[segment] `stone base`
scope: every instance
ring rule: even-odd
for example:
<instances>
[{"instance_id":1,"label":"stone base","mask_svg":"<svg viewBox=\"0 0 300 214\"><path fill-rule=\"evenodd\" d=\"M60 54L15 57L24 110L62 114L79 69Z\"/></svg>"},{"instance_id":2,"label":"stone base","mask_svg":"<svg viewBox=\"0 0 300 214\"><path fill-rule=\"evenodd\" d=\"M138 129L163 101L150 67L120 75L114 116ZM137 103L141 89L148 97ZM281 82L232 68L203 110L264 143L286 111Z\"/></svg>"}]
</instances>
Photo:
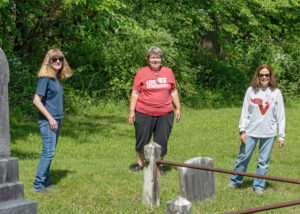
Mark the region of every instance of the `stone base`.
<instances>
[{"instance_id":1,"label":"stone base","mask_svg":"<svg viewBox=\"0 0 300 214\"><path fill-rule=\"evenodd\" d=\"M24 184L21 182L19 182L19 159L11 157L4 158L0 158L0 214L37 214L37 202L26 199L24 199Z\"/></svg>"},{"instance_id":2,"label":"stone base","mask_svg":"<svg viewBox=\"0 0 300 214\"><path fill-rule=\"evenodd\" d=\"M0 158L0 184L14 182L18 182L19 180L19 162L17 158L9 157L7 158Z\"/></svg>"},{"instance_id":3,"label":"stone base","mask_svg":"<svg viewBox=\"0 0 300 214\"><path fill-rule=\"evenodd\" d=\"M37 212L37 202L30 200L26 199L22 199L20 200L8 201L0 203L0 214L36 214Z\"/></svg>"},{"instance_id":4,"label":"stone base","mask_svg":"<svg viewBox=\"0 0 300 214\"><path fill-rule=\"evenodd\" d=\"M21 182L18 182L14 183L9 183L1 184L0 187L0 202L3 202L11 200L16 200L23 199L24 197L24 184Z\"/></svg>"}]
</instances>

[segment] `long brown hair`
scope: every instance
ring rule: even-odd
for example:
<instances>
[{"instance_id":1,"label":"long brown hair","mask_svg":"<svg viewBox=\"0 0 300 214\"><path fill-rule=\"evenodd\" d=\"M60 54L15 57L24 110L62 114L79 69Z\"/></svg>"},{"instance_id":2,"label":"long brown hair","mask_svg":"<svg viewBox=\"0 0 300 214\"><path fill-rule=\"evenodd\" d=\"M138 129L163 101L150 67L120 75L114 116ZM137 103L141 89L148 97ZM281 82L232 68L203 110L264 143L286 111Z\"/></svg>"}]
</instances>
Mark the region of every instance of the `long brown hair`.
<instances>
[{"instance_id":1,"label":"long brown hair","mask_svg":"<svg viewBox=\"0 0 300 214\"><path fill-rule=\"evenodd\" d=\"M269 71L270 75L269 87L273 90L277 88L277 83L275 79L274 73L270 67L270 66L266 64L261 64L263 65L258 66L253 77L252 81L250 85L256 90L257 90L262 87L261 86L259 78L260 71L263 69L267 69Z\"/></svg>"},{"instance_id":2,"label":"long brown hair","mask_svg":"<svg viewBox=\"0 0 300 214\"><path fill-rule=\"evenodd\" d=\"M57 77L60 80L71 77L73 73L66 60L63 53L58 49L50 49L46 54L41 67L38 73L38 77L48 77L53 79ZM64 57L63 63L62 64L62 68L58 71L57 75L56 73L53 69L50 64L51 63L50 60L54 57Z\"/></svg>"}]
</instances>

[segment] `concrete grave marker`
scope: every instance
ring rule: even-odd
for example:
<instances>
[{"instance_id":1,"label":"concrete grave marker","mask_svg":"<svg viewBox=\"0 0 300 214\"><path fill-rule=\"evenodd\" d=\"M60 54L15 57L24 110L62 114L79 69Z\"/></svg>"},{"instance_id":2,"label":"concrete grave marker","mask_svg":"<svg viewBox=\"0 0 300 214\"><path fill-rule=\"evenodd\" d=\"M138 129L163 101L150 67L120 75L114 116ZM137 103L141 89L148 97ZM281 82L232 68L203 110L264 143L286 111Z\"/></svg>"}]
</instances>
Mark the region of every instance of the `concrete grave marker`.
<instances>
[{"instance_id":1,"label":"concrete grave marker","mask_svg":"<svg viewBox=\"0 0 300 214\"><path fill-rule=\"evenodd\" d=\"M215 186L214 172L203 170L188 168L184 167L180 167L179 170L180 192L181 196L185 198L190 201L198 201L200 202L215 196L216 195ZM214 167L213 159L205 157L196 157L184 162L187 164L189 164L210 167Z\"/></svg>"},{"instance_id":2,"label":"concrete grave marker","mask_svg":"<svg viewBox=\"0 0 300 214\"><path fill-rule=\"evenodd\" d=\"M9 122L9 117L8 96L8 90L9 74L9 70L8 63L2 49L0 49L0 122L0 158L5 157L9 157L10 155L10 141Z\"/></svg>"},{"instance_id":3,"label":"concrete grave marker","mask_svg":"<svg viewBox=\"0 0 300 214\"><path fill-rule=\"evenodd\" d=\"M167 202L166 210L166 214L191 214L192 212L192 203L187 200L184 198L180 196L177 196L177 197Z\"/></svg>"},{"instance_id":4,"label":"concrete grave marker","mask_svg":"<svg viewBox=\"0 0 300 214\"><path fill-rule=\"evenodd\" d=\"M160 158L161 154L161 146L154 142L151 142L144 147L145 158L150 161L148 165L144 167L144 175L143 196L143 204L149 206L159 206L160 204L160 174L158 168L156 164L156 160Z\"/></svg>"},{"instance_id":5,"label":"concrete grave marker","mask_svg":"<svg viewBox=\"0 0 300 214\"><path fill-rule=\"evenodd\" d=\"M5 54L0 47L0 214L37 214L37 203L28 199L24 199L24 184L21 182L19 182L19 163L17 158L10 157L10 135L9 116L8 93L9 72L9 68L7 60Z\"/></svg>"}]
</instances>

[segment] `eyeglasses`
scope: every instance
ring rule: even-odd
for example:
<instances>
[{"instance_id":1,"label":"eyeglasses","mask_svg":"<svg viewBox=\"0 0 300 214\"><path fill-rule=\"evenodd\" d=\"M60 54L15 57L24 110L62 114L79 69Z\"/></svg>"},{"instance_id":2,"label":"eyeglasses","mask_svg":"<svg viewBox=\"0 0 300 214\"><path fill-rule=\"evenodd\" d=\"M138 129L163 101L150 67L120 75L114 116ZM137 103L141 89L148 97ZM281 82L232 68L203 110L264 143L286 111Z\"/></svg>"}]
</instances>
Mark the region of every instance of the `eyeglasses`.
<instances>
[{"instance_id":1,"label":"eyeglasses","mask_svg":"<svg viewBox=\"0 0 300 214\"><path fill-rule=\"evenodd\" d=\"M260 78L265 77L269 78L270 76L270 74L259 74L259 76Z\"/></svg>"},{"instance_id":2,"label":"eyeglasses","mask_svg":"<svg viewBox=\"0 0 300 214\"><path fill-rule=\"evenodd\" d=\"M153 60L161 60L161 57L151 57L148 59Z\"/></svg>"},{"instance_id":3,"label":"eyeglasses","mask_svg":"<svg viewBox=\"0 0 300 214\"><path fill-rule=\"evenodd\" d=\"M64 61L64 57L60 57L58 58L55 57L51 58L52 63L53 62L57 62L58 59L61 63L62 62Z\"/></svg>"}]
</instances>

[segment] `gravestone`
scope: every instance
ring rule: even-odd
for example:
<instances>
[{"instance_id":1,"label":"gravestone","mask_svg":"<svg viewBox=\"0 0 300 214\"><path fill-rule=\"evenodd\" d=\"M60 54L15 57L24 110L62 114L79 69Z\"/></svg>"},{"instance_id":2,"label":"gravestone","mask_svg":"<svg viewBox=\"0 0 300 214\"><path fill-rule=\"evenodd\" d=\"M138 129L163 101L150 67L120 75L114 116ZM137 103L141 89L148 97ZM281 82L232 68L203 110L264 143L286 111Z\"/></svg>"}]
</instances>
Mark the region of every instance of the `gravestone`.
<instances>
[{"instance_id":1,"label":"gravestone","mask_svg":"<svg viewBox=\"0 0 300 214\"><path fill-rule=\"evenodd\" d=\"M149 206L159 206L160 204L160 174L156 163L157 159L159 159L161 155L161 146L154 142L151 142L144 147L145 159L149 161L148 165L144 167L144 175L143 196L143 204Z\"/></svg>"},{"instance_id":2,"label":"gravestone","mask_svg":"<svg viewBox=\"0 0 300 214\"><path fill-rule=\"evenodd\" d=\"M215 186L214 172L203 170L188 168L184 167L180 167L179 170L180 193L182 197L183 197L190 201L196 201L200 202L213 197L216 195ZM187 164L197 165L201 166L210 167L214 167L213 159L205 157L196 157L184 162Z\"/></svg>"},{"instance_id":3,"label":"gravestone","mask_svg":"<svg viewBox=\"0 0 300 214\"><path fill-rule=\"evenodd\" d=\"M0 158L5 157L9 157L10 155L10 142L9 123L9 119L8 98L8 91L9 73L9 69L7 61L2 49L0 49L0 116L1 120L0 125Z\"/></svg>"},{"instance_id":4,"label":"gravestone","mask_svg":"<svg viewBox=\"0 0 300 214\"><path fill-rule=\"evenodd\" d=\"M10 134L9 117L8 94L9 70L8 63L5 54L0 47L0 214L33 214L37 213L37 203L28 199L24 199L24 184L21 182L19 182L19 162L17 158L10 157Z\"/></svg>"},{"instance_id":5,"label":"gravestone","mask_svg":"<svg viewBox=\"0 0 300 214\"><path fill-rule=\"evenodd\" d=\"M184 198L180 196L177 196L177 197L167 202L166 210L166 214L191 214L192 212L192 203L187 200Z\"/></svg>"}]
</instances>

